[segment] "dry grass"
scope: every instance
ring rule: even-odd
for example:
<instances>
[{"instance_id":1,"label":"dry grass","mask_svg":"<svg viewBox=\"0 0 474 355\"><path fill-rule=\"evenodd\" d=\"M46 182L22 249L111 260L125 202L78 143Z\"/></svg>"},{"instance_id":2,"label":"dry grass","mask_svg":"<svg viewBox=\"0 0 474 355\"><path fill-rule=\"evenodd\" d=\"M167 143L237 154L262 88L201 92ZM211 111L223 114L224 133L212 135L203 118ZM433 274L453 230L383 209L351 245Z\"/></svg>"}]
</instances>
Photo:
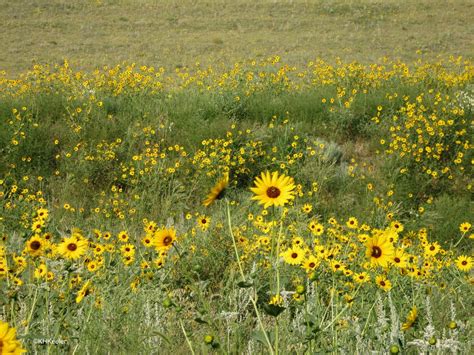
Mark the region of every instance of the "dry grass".
<instances>
[{"instance_id":1,"label":"dry grass","mask_svg":"<svg viewBox=\"0 0 474 355\"><path fill-rule=\"evenodd\" d=\"M472 57L474 53L472 42L474 27L474 3L469 0L449 1L405 0L359 0L255 1L241 0L231 1L213 0L209 1L191 0L84 0L76 1L54 0L4 0L0 5L0 21L3 25L0 35L0 68L12 75L31 67L34 62L57 63L68 57L74 65L88 69L101 65L127 61L172 67L192 64L197 59L203 62L228 61L279 54L287 61L299 63L318 56L329 58L337 56L350 60L373 61L384 55L410 60L416 56L416 50L420 49L429 54L451 54Z\"/></svg>"}]
</instances>

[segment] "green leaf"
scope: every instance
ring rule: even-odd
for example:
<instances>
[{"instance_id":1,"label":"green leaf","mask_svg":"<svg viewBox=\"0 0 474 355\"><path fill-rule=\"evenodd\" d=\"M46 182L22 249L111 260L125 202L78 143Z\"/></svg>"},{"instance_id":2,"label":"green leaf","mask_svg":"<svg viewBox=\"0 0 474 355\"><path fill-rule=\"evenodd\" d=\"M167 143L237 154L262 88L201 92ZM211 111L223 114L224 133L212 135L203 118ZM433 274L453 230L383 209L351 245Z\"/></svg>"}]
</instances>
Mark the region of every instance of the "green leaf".
<instances>
[{"instance_id":1,"label":"green leaf","mask_svg":"<svg viewBox=\"0 0 474 355\"><path fill-rule=\"evenodd\" d=\"M263 307L265 313L271 316L276 317L280 314L285 310L285 308L277 305L269 304L264 304Z\"/></svg>"},{"instance_id":2,"label":"green leaf","mask_svg":"<svg viewBox=\"0 0 474 355\"><path fill-rule=\"evenodd\" d=\"M210 323L205 320L199 317L197 317L194 319L197 323L202 324L208 324Z\"/></svg>"},{"instance_id":3,"label":"green leaf","mask_svg":"<svg viewBox=\"0 0 474 355\"><path fill-rule=\"evenodd\" d=\"M253 286L253 283L249 281L241 281L237 283L237 287L238 286L241 288L248 288Z\"/></svg>"}]
</instances>

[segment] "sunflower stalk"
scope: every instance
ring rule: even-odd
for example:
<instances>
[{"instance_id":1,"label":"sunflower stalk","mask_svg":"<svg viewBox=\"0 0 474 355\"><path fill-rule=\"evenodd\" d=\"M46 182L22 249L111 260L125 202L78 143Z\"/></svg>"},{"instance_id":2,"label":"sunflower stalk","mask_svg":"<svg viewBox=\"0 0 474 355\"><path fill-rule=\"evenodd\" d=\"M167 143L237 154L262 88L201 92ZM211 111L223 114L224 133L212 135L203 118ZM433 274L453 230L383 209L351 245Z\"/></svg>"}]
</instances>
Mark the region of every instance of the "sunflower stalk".
<instances>
[{"instance_id":1,"label":"sunflower stalk","mask_svg":"<svg viewBox=\"0 0 474 355\"><path fill-rule=\"evenodd\" d=\"M190 349L192 355L196 354L195 353L193 349L192 344L189 339L188 337L185 329L181 319L179 320L180 326L185 337L187 343Z\"/></svg>"},{"instance_id":2,"label":"sunflower stalk","mask_svg":"<svg viewBox=\"0 0 474 355\"><path fill-rule=\"evenodd\" d=\"M234 250L236 259L239 269L242 280L245 283L246 279L241 262L238 251L237 246L234 235L232 229L231 215L230 212L229 202L226 198L227 216L228 224L230 233L233 243ZM253 296L249 296L254 309L260 327L264 335L270 354L275 354L271 343L267 333L265 329L255 300Z\"/></svg>"}]
</instances>

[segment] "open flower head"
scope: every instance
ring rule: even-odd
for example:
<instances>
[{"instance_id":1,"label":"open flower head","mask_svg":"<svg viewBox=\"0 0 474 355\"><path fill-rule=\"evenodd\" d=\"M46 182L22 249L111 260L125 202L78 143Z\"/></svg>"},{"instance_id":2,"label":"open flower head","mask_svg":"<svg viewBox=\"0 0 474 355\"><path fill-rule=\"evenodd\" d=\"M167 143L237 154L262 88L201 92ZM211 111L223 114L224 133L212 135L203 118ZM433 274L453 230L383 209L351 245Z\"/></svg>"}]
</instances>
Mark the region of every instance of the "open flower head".
<instances>
[{"instance_id":1,"label":"open flower head","mask_svg":"<svg viewBox=\"0 0 474 355\"><path fill-rule=\"evenodd\" d=\"M27 352L22 347L21 343L16 339L16 329L9 326L9 324L0 320L0 354L21 354Z\"/></svg>"},{"instance_id":2,"label":"open flower head","mask_svg":"<svg viewBox=\"0 0 474 355\"><path fill-rule=\"evenodd\" d=\"M86 253L88 247L88 243L86 240L78 238L74 236L64 238L63 242L59 243L58 250L59 254L68 259L75 259L79 258Z\"/></svg>"},{"instance_id":3,"label":"open flower head","mask_svg":"<svg viewBox=\"0 0 474 355\"><path fill-rule=\"evenodd\" d=\"M283 206L295 197L295 191L294 193L295 186L293 178L286 176L283 174L280 175L276 172L271 173L267 171L262 173L261 175L255 179L255 186L250 189L256 195L251 198L257 200L259 204L263 204L265 209L271 206Z\"/></svg>"},{"instance_id":4,"label":"open flower head","mask_svg":"<svg viewBox=\"0 0 474 355\"><path fill-rule=\"evenodd\" d=\"M386 233L380 233L382 234L375 235L366 242L366 255L370 260L370 261L373 266L377 266L388 267L392 261L395 250L394 246L389 240L385 234Z\"/></svg>"}]
</instances>

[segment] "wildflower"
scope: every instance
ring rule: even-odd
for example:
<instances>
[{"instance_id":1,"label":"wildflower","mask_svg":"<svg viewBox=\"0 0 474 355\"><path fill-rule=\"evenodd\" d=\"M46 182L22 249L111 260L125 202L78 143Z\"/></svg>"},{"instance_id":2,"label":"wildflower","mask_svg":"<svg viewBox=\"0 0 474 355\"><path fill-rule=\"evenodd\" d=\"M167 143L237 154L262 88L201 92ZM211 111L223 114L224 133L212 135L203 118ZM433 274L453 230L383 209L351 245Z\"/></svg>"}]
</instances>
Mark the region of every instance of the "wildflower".
<instances>
[{"instance_id":1,"label":"wildflower","mask_svg":"<svg viewBox=\"0 0 474 355\"><path fill-rule=\"evenodd\" d=\"M207 216L203 215L200 215L197 221L198 222L198 226L204 231L208 229L210 225L211 218Z\"/></svg>"},{"instance_id":2,"label":"wildflower","mask_svg":"<svg viewBox=\"0 0 474 355\"><path fill-rule=\"evenodd\" d=\"M223 178L212 188L210 192L207 196L205 200L203 201L203 205L207 207L208 206L212 204L215 200L219 200L220 199L224 196L225 190L229 184L229 174L225 173Z\"/></svg>"},{"instance_id":3,"label":"wildflower","mask_svg":"<svg viewBox=\"0 0 474 355\"><path fill-rule=\"evenodd\" d=\"M58 248L58 252L64 257L68 259L75 259L79 258L84 255L88 248L88 244L86 240L80 239L74 236L70 237L64 238L62 243L59 244Z\"/></svg>"},{"instance_id":4,"label":"wildflower","mask_svg":"<svg viewBox=\"0 0 474 355\"><path fill-rule=\"evenodd\" d=\"M120 250L122 254L122 255L126 256L129 255L133 255L135 252L135 246L132 244L126 244L121 246Z\"/></svg>"},{"instance_id":5,"label":"wildflower","mask_svg":"<svg viewBox=\"0 0 474 355\"><path fill-rule=\"evenodd\" d=\"M98 265L97 261L93 260L88 263L87 264L87 268L90 272L94 272L98 269Z\"/></svg>"},{"instance_id":6,"label":"wildflower","mask_svg":"<svg viewBox=\"0 0 474 355\"><path fill-rule=\"evenodd\" d=\"M302 211L307 214L309 214L312 210L312 205L310 204L304 204L302 208Z\"/></svg>"},{"instance_id":7,"label":"wildflower","mask_svg":"<svg viewBox=\"0 0 474 355\"><path fill-rule=\"evenodd\" d=\"M392 260L393 265L399 268L404 268L407 266L408 262L408 257L402 249L396 249L393 255Z\"/></svg>"},{"instance_id":8,"label":"wildflower","mask_svg":"<svg viewBox=\"0 0 474 355\"><path fill-rule=\"evenodd\" d=\"M271 174L267 171L262 173L261 176L256 178L255 183L255 187L251 188L251 191L256 195L251 198L254 200L258 200L259 204L263 204L265 208L272 206L283 206L295 197L294 192L295 187L293 179L284 175L285 174L279 175L277 171Z\"/></svg>"},{"instance_id":9,"label":"wildflower","mask_svg":"<svg viewBox=\"0 0 474 355\"><path fill-rule=\"evenodd\" d=\"M43 239L38 236L40 235L35 235L29 239L26 244L26 248L28 252L31 256L37 256L42 255L46 247L46 243Z\"/></svg>"},{"instance_id":10,"label":"wildflower","mask_svg":"<svg viewBox=\"0 0 474 355\"><path fill-rule=\"evenodd\" d=\"M465 233L469 231L471 227L471 224L467 222L465 222L461 224L459 228L461 232Z\"/></svg>"},{"instance_id":11,"label":"wildflower","mask_svg":"<svg viewBox=\"0 0 474 355\"><path fill-rule=\"evenodd\" d=\"M80 303L84 298L85 297L91 293L92 291L90 284L91 284L90 280L89 279L77 293L76 299L76 303Z\"/></svg>"},{"instance_id":12,"label":"wildflower","mask_svg":"<svg viewBox=\"0 0 474 355\"><path fill-rule=\"evenodd\" d=\"M284 301L282 296L279 294L272 296L269 302L270 305L274 305L278 306L282 305Z\"/></svg>"},{"instance_id":13,"label":"wildflower","mask_svg":"<svg viewBox=\"0 0 474 355\"><path fill-rule=\"evenodd\" d=\"M370 281L370 277L367 272L360 272L362 273L357 273L353 275L353 280L358 283L365 283L369 281Z\"/></svg>"},{"instance_id":14,"label":"wildflower","mask_svg":"<svg viewBox=\"0 0 474 355\"><path fill-rule=\"evenodd\" d=\"M323 234L324 232L324 226L321 224L314 221L311 221L309 224L309 228L314 235L319 236Z\"/></svg>"},{"instance_id":15,"label":"wildflower","mask_svg":"<svg viewBox=\"0 0 474 355\"><path fill-rule=\"evenodd\" d=\"M434 242L426 245L424 249L425 250L425 254L429 256L434 256L439 252L441 247L438 242Z\"/></svg>"},{"instance_id":16,"label":"wildflower","mask_svg":"<svg viewBox=\"0 0 474 355\"><path fill-rule=\"evenodd\" d=\"M303 262L302 261L302 266L307 272L311 272L313 271L319 266L320 262L318 258L312 255L308 256L310 257L305 258Z\"/></svg>"},{"instance_id":17,"label":"wildflower","mask_svg":"<svg viewBox=\"0 0 474 355\"><path fill-rule=\"evenodd\" d=\"M380 275L376 277L376 284L385 291L387 292L392 288L392 284L391 283L385 276L381 275Z\"/></svg>"},{"instance_id":18,"label":"wildflower","mask_svg":"<svg viewBox=\"0 0 474 355\"><path fill-rule=\"evenodd\" d=\"M456 265L458 269L465 272L469 272L472 269L473 265L473 261L472 257L461 255L455 261Z\"/></svg>"},{"instance_id":19,"label":"wildflower","mask_svg":"<svg viewBox=\"0 0 474 355\"><path fill-rule=\"evenodd\" d=\"M128 233L125 231L121 231L120 233L119 231L118 237L119 241L126 243L129 239Z\"/></svg>"},{"instance_id":20,"label":"wildflower","mask_svg":"<svg viewBox=\"0 0 474 355\"><path fill-rule=\"evenodd\" d=\"M354 217L350 217L346 223L347 227L351 228L352 229L356 229L358 226L358 220Z\"/></svg>"},{"instance_id":21,"label":"wildflower","mask_svg":"<svg viewBox=\"0 0 474 355\"><path fill-rule=\"evenodd\" d=\"M47 269L46 265L42 263L35 269L34 273L34 277L39 279L45 276L46 276L47 270Z\"/></svg>"},{"instance_id":22,"label":"wildflower","mask_svg":"<svg viewBox=\"0 0 474 355\"><path fill-rule=\"evenodd\" d=\"M155 248L158 250L165 249L169 249L172 245L173 243L176 239L176 231L172 228L164 228L155 232L154 237L155 237L154 244Z\"/></svg>"},{"instance_id":23,"label":"wildflower","mask_svg":"<svg viewBox=\"0 0 474 355\"><path fill-rule=\"evenodd\" d=\"M415 307L414 305L413 307L409 312L407 316L406 320L402 325L401 329L404 331L406 331L412 328L417 319L418 314L416 305Z\"/></svg>"},{"instance_id":24,"label":"wildflower","mask_svg":"<svg viewBox=\"0 0 474 355\"><path fill-rule=\"evenodd\" d=\"M304 252L301 248L297 247L293 247L288 249L284 252L281 255L286 263L290 264L291 265L299 265L303 260L304 256Z\"/></svg>"},{"instance_id":25,"label":"wildflower","mask_svg":"<svg viewBox=\"0 0 474 355\"><path fill-rule=\"evenodd\" d=\"M394 246L389 241L385 234L382 234L374 236L366 242L366 256L369 258L372 265L377 266L387 267L391 261L394 253Z\"/></svg>"},{"instance_id":26,"label":"wildflower","mask_svg":"<svg viewBox=\"0 0 474 355\"><path fill-rule=\"evenodd\" d=\"M22 347L21 343L16 339L16 329L9 326L9 324L0 320L0 354L21 354L27 352Z\"/></svg>"},{"instance_id":27,"label":"wildflower","mask_svg":"<svg viewBox=\"0 0 474 355\"><path fill-rule=\"evenodd\" d=\"M390 228L398 233L402 232L404 229L404 225L397 221L393 221L390 225Z\"/></svg>"},{"instance_id":28,"label":"wildflower","mask_svg":"<svg viewBox=\"0 0 474 355\"><path fill-rule=\"evenodd\" d=\"M153 244L153 240L151 236L150 235L146 235L146 236L142 238L142 244L146 247L151 247Z\"/></svg>"},{"instance_id":29,"label":"wildflower","mask_svg":"<svg viewBox=\"0 0 474 355\"><path fill-rule=\"evenodd\" d=\"M49 212L47 209L43 208L39 208L36 213L38 218L42 220L44 220L48 218Z\"/></svg>"}]
</instances>

